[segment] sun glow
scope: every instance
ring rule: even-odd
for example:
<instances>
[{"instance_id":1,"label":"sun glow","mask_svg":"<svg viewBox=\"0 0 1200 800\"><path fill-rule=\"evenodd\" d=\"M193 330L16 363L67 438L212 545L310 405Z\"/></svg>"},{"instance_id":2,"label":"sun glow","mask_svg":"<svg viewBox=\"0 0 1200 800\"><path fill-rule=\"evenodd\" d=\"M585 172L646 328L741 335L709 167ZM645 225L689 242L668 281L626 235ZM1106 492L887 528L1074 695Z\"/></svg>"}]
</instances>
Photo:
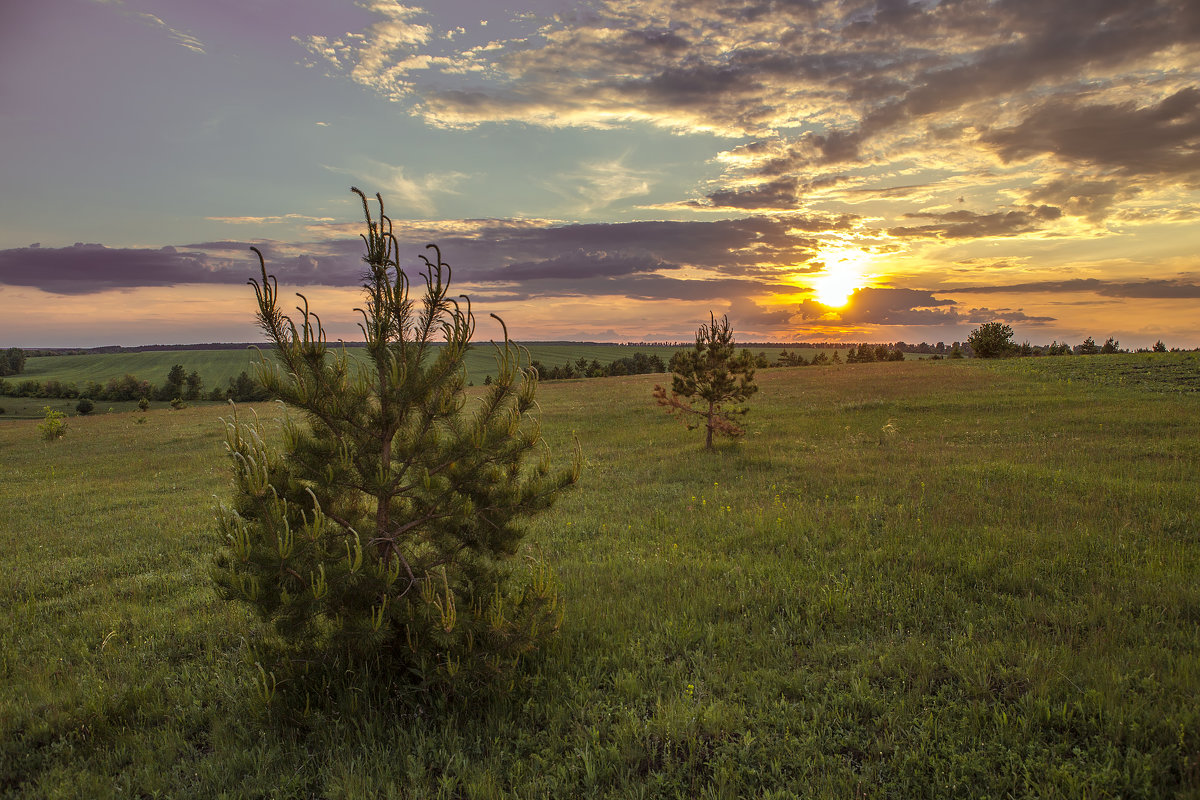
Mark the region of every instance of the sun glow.
<instances>
[{"instance_id":1,"label":"sun glow","mask_svg":"<svg viewBox=\"0 0 1200 800\"><path fill-rule=\"evenodd\" d=\"M817 302L830 308L838 308L846 305L854 292L867 284L868 278L864 273L863 255L857 252L846 252L827 255L825 271L811 281L811 287Z\"/></svg>"}]
</instances>

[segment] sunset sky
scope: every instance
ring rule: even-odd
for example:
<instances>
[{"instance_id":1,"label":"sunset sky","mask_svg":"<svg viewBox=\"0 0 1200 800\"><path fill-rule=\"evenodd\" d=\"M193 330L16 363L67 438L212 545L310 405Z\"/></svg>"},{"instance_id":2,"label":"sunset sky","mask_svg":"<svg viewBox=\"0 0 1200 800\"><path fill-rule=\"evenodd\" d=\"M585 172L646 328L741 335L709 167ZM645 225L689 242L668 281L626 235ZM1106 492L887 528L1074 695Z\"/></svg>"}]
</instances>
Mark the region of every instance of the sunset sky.
<instances>
[{"instance_id":1,"label":"sunset sky","mask_svg":"<svg viewBox=\"0 0 1200 800\"><path fill-rule=\"evenodd\" d=\"M458 291L471 295L483 339L498 335L487 314L500 314L517 340L686 341L710 312L727 313L740 341L956 341L987 320L1002 320L1033 344L1115 336L1123 347L1200 347L1200 4L1193 0L597 0L357 0L41 0L0 5L0 347L258 341L250 278L258 269L249 245L260 247L285 291L303 291L335 338L357 338L362 208L349 186L382 193L408 263L416 265L426 242L439 242Z\"/></svg>"}]
</instances>

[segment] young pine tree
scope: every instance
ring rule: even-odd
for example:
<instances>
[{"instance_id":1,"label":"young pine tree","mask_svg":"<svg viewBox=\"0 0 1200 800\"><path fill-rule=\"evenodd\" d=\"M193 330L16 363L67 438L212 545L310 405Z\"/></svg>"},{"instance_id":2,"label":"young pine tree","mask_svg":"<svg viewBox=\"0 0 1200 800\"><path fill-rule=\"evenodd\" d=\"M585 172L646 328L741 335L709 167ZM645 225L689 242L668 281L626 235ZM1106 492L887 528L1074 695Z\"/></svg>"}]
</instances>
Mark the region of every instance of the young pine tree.
<instances>
[{"instance_id":1,"label":"young pine tree","mask_svg":"<svg viewBox=\"0 0 1200 800\"><path fill-rule=\"evenodd\" d=\"M672 356L669 367L673 373L671 393L660 385L656 385L653 394L659 405L665 406L669 414L680 414L689 430L703 425L706 429L706 449L712 449L714 435L741 436L745 431L734 422L734 418L749 411L744 407L724 408L727 403L742 403L758 390L754 380L754 357L748 350L736 353L728 317L724 316L720 324L710 312L710 324L702 324L697 333L693 350L678 351Z\"/></svg>"},{"instance_id":2,"label":"young pine tree","mask_svg":"<svg viewBox=\"0 0 1200 800\"><path fill-rule=\"evenodd\" d=\"M373 220L366 196L353 189L362 199L367 224L365 302L360 325L366 338L366 366L329 347L320 320L304 303L296 322L280 311L277 284L260 257L261 281L253 280L260 324L272 343L276 364L261 363L261 381L271 395L302 414L285 422L282 453L269 446L263 426L234 416L227 424L227 444L235 469L236 497L218 513L226 544L216 560L215 579L228 597L249 603L279 634L277 642L292 662L350 670L360 666L400 684L460 686L501 674L558 627L562 611L553 577L535 560L522 561L525 582L516 582L512 562L523 534L522 520L549 507L558 492L578 479L580 456L565 470L553 471L536 422L530 417L538 378L507 339L497 349L497 376L472 409L467 407L463 361L476 326L468 301L449 298L450 270L433 244L434 261L424 257L424 294L418 306L410 296L409 280L397 263L396 242L379 196L379 221Z\"/></svg>"}]
</instances>

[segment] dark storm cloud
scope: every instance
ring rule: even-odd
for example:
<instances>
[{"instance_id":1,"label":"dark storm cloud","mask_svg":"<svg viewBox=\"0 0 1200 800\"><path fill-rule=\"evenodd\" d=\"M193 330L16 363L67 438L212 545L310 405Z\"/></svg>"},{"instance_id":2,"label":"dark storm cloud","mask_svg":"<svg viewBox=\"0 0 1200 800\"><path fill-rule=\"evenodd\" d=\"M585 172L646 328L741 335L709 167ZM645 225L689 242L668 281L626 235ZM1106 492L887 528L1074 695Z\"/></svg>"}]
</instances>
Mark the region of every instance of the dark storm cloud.
<instances>
[{"instance_id":1,"label":"dark storm cloud","mask_svg":"<svg viewBox=\"0 0 1200 800\"><path fill-rule=\"evenodd\" d=\"M93 243L77 243L70 247L58 248L36 247L0 250L0 283L15 286L35 287L50 292L67 295L86 294L107 290L147 286L167 286L183 283L223 283L231 281L232 275L202 254L181 253L171 246L158 249L129 249L109 248Z\"/></svg>"},{"instance_id":2,"label":"dark storm cloud","mask_svg":"<svg viewBox=\"0 0 1200 800\"><path fill-rule=\"evenodd\" d=\"M933 219L932 224L917 226L900 226L889 229L889 234L898 237L932 237L949 239L1009 236L1037 231L1043 228L1045 224L1061 217L1061 208L1043 205L1037 207L985 214L968 211L934 212L924 212L905 214L906 219Z\"/></svg>"},{"instance_id":3,"label":"dark storm cloud","mask_svg":"<svg viewBox=\"0 0 1200 800\"><path fill-rule=\"evenodd\" d=\"M796 233L835 229L848 223L841 218L756 216L733 220L602 223L516 228L496 226L474 230L468 235L443 235L438 238L445 257L460 279L486 281L569 277L594 272L630 274L685 266L736 275L763 265L796 265L814 257L814 241ZM415 254L426 242L398 230L402 254Z\"/></svg>"},{"instance_id":4,"label":"dark storm cloud","mask_svg":"<svg viewBox=\"0 0 1200 800\"><path fill-rule=\"evenodd\" d=\"M1200 89L1190 86L1153 105L1139 106L1135 103L1078 105L1068 100L1058 99L1042 104L1016 126L987 133L982 138L1007 162L1049 153L1060 160L1116 169L1129 175L1185 175L1200 172Z\"/></svg>"},{"instance_id":5,"label":"dark storm cloud","mask_svg":"<svg viewBox=\"0 0 1200 800\"><path fill-rule=\"evenodd\" d=\"M595 252L578 249L538 261L524 261L511 263L491 270L479 269L470 273L473 281L501 281L510 282L537 281L551 279L577 279L581 277L611 278L680 268L678 264L670 264L652 255L602 251Z\"/></svg>"},{"instance_id":6,"label":"dark storm cloud","mask_svg":"<svg viewBox=\"0 0 1200 800\"><path fill-rule=\"evenodd\" d=\"M1152 280L1125 282L1090 278L1058 281L1045 281L989 286L970 286L944 290L953 293L1022 293L1047 294L1087 292L1114 298L1167 299L1185 299L1200 298L1200 285L1184 281L1162 280Z\"/></svg>"},{"instance_id":7,"label":"dark storm cloud","mask_svg":"<svg viewBox=\"0 0 1200 800\"><path fill-rule=\"evenodd\" d=\"M805 234L848 223L845 218L827 219L798 215L788 218L752 217L735 220L680 222L669 221L551 226L515 225L503 220L464 226L459 234L442 231L438 237L443 259L451 265L455 282L482 285L520 297L546 296L621 295L633 298L710 299L745 296L766 291L795 292L796 286L774 282L773 269L777 265L792 270L815 257L814 241ZM0 283L35 287L55 293L85 294L117 288L204 283L241 284L259 275L259 264L246 243L220 241L159 250L112 249L97 245L78 245L72 248L22 248L0 252ZM305 243L255 242L264 255L267 271L284 285L360 286L364 270L361 240L346 239ZM396 228L401 265L413 277L420 272L430 230ZM671 275L686 267L693 271L687 279Z\"/></svg>"},{"instance_id":8,"label":"dark storm cloud","mask_svg":"<svg viewBox=\"0 0 1200 800\"><path fill-rule=\"evenodd\" d=\"M222 242L157 249L111 248L98 244L78 244L62 248L19 248L0 251L0 284L34 287L51 293L69 295L90 294L108 290L198 284L241 284L260 274L257 260L249 249L249 243ZM267 243L256 244L268 259L268 270L281 281L294 284L338 286L359 284L364 270L360 259L361 243L346 242L358 250L354 255L290 255L271 258L278 246Z\"/></svg>"}]
</instances>

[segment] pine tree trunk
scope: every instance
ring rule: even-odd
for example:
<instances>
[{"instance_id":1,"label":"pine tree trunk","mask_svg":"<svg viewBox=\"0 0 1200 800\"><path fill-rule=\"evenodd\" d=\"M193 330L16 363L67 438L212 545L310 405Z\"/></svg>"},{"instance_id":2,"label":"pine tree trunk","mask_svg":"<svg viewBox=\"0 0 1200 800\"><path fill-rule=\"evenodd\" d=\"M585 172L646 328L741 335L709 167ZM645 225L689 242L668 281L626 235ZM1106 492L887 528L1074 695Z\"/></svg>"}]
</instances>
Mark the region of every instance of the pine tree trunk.
<instances>
[{"instance_id":1,"label":"pine tree trunk","mask_svg":"<svg viewBox=\"0 0 1200 800\"><path fill-rule=\"evenodd\" d=\"M713 447L713 419L715 415L715 402L710 401L707 417L706 432L706 443L705 448L711 450Z\"/></svg>"}]
</instances>

